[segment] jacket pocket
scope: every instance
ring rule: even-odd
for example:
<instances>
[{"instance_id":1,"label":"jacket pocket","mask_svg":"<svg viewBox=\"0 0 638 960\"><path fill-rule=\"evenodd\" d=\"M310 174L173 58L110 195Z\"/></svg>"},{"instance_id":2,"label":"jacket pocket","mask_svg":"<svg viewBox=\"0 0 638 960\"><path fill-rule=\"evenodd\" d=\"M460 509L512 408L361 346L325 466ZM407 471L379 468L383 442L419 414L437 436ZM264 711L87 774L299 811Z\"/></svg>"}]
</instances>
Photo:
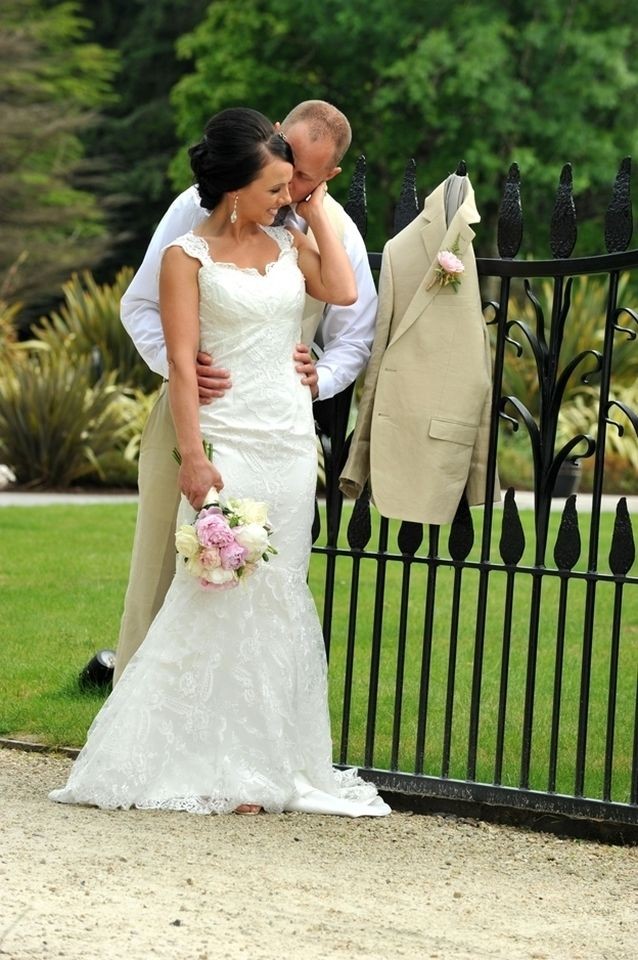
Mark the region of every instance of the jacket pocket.
<instances>
[{"instance_id":1,"label":"jacket pocket","mask_svg":"<svg viewBox=\"0 0 638 960\"><path fill-rule=\"evenodd\" d=\"M471 424L457 421L438 418L434 418L430 421L429 436L435 439L445 440L468 446L473 446L475 441L478 428L478 424Z\"/></svg>"}]
</instances>

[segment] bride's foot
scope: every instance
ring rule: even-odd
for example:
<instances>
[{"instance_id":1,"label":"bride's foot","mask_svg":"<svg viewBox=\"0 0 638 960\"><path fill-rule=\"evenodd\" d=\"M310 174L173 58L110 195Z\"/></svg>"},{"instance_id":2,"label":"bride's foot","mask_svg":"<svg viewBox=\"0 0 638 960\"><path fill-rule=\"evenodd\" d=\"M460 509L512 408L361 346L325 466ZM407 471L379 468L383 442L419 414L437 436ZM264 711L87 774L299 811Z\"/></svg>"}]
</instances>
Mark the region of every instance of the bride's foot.
<instances>
[{"instance_id":1,"label":"bride's foot","mask_svg":"<svg viewBox=\"0 0 638 960\"><path fill-rule=\"evenodd\" d=\"M261 811L262 807L256 804L242 804L235 808L234 813L241 815L257 815Z\"/></svg>"}]
</instances>

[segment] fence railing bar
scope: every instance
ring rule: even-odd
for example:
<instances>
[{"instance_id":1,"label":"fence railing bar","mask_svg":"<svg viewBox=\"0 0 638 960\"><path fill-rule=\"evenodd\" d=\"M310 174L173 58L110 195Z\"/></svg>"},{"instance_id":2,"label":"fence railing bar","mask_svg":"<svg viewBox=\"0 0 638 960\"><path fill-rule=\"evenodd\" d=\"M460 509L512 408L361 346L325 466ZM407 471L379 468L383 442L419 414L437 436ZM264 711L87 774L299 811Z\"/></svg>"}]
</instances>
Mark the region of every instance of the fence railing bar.
<instances>
[{"instance_id":1,"label":"fence railing bar","mask_svg":"<svg viewBox=\"0 0 638 960\"><path fill-rule=\"evenodd\" d=\"M440 530L439 526L429 526L429 535L428 566L422 638L421 670L420 670L415 757L415 773L422 773L424 768L424 761L427 726L430 674L433 635L434 631L434 618L437 576L438 568L438 552Z\"/></svg>"},{"instance_id":2,"label":"fence railing bar","mask_svg":"<svg viewBox=\"0 0 638 960\"><path fill-rule=\"evenodd\" d=\"M590 699L594 623L595 619L596 579L588 579L586 587L586 591L581 658L581 668L578 725L576 748L574 794L579 797L584 795L585 785L586 763Z\"/></svg>"},{"instance_id":3,"label":"fence railing bar","mask_svg":"<svg viewBox=\"0 0 638 960\"><path fill-rule=\"evenodd\" d=\"M634 732L631 779L630 784L630 803L638 805L638 666L636 669L636 690L634 704Z\"/></svg>"},{"instance_id":4,"label":"fence railing bar","mask_svg":"<svg viewBox=\"0 0 638 960\"><path fill-rule=\"evenodd\" d=\"M623 590L622 583L617 583L614 593L614 603L610 657L605 750L603 789L603 800L611 801L614 752L617 699L618 676L620 645L621 617Z\"/></svg>"},{"instance_id":5,"label":"fence railing bar","mask_svg":"<svg viewBox=\"0 0 638 960\"><path fill-rule=\"evenodd\" d=\"M499 688L499 699L495 753L494 781L497 785L502 781L508 696L512 622L514 604L515 572L510 568L507 572L505 604L503 626Z\"/></svg>"},{"instance_id":6,"label":"fence railing bar","mask_svg":"<svg viewBox=\"0 0 638 960\"><path fill-rule=\"evenodd\" d=\"M583 276L598 274L608 274L610 270L621 271L635 269L638 265L638 248L617 253L559 260L503 260L496 258L477 257L476 263L479 276L494 278L520 278L524 279ZM381 254L374 254L371 262L379 269L381 262Z\"/></svg>"},{"instance_id":7,"label":"fence railing bar","mask_svg":"<svg viewBox=\"0 0 638 960\"><path fill-rule=\"evenodd\" d=\"M409 775L378 769L361 767L359 771L360 775L372 781L382 790L410 796L457 801L461 804L471 802L491 808L503 808L544 815L548 823L553 816L587 820L599 826L610 825L622 837L622 826L638 827L638 805L633 801L629 804L577 797L568 794L554 793L476 782L470 784L466 781L422 775ZM636 832L632 831L631 836L635 838Z\"/></svg>"},{"instance_id":8,"label":"fence railing bar","mask_svg":"<svg viewBox=\"0 0 638 960\"><path fill-rule=\"evenodd\" d=\"M552 710L549 754L548 791L553 793L556 789L560 726L563 677L565 635L567 618L568 578L566 574L560 582L556 635L556 645L554 659L554 674L552 700Z\"/></svg>"},{"instance_id":9,"label":"fence railing bar","mask_svg":"<svg viewBox=\"0 0 638 960\"><path fill-rule=\"evenodd\" d=\"M507 565L495 562L468 561L458 561L445 557L437 557L435 562L438 567L484 570L491 573L500 574L507 574ZM616 583L617 577L610 573L572 570L569 577L575 580ZM548 567L539 567L527 565L517 565L516 569L517 573L531 575L539 572L550 578L555 577L560 579L562 571ZM364 562L372 562L382 559L389 563L402 562L402 557L398 554L380 554L375 551L364 551L361 556ZM332 553L336 556L350 557L351 553L347 549L313 546L313 553L320 554ZM414 556L412 563L430 566L433 562L432 558L425 556ZM638 584L638 576L625 576L622 581L628 584Z\"/></svg>"},{"instance_id":10,"label":"fence railing bar","mask_svg":"<svg viewBox=\"0 0 638 960\"><path fill-rule=\"evenodd\" d=\"M548 790L552 792L556 790L556 785L560 727L565 638L566 632L569 583L572 572L581 555L581 542L578 513L576 507L576 495L571 495L566 500L553 552L555 565L562 574L560 582L554 665L554 673L548 780Z\"/></svg>"},{"instance_id":11,"label":"fence railing bar","mask_svg":"<svg viewBox=\"0 0 638 960\"><path fill-rule=\"evenodd\" d=\"M383 558L387 549L389 524L387 518L381 518L379 529L379 546L380 558L378 562L377 573L375 585L375 594L368 697L368 710L364 758L366 764L371 764L373 760L376 722L377 706L384 609L386 573L386 565Z\"/></svg>"},{"instance_id":12,"label":"fence railing bar","mask_svg":"<svg viewBox=\"0 0 638 960\"><path fill-rule=\"evenodd\" d=\"M403 689L405 669L405 659L408 628L409 595L411 579L411 560L405 559L403 568L401 590L399 627L397 641L394 699L390 768L397 771L399 764L399 757L403 698Z\"/></svg>"},{"instance_id":13,"label":"fence railing bar","mask_svg":"<svg viewBox=\"0 0 638 960\"><path fill-rule=\"evenodd\" d=\"M445 706L443 745L442 752L441 777L449 777L454 705L457 655L459 627L459 616L461 601L462 570L458 567L454 572L451 618L450 622L448 660Z\"/></svg>"},{"instance_id":14,"label":"fence railing bar","mask_svg":"<svg viewBox=\"0 0 638 960\"><path fill-rule=\"evenodd\" d=\"M355 553L352 558L352 565L351 576L345 663L343 687L343 700L341 730L340 751L339 755L341 764L347 762L349 740L350 720L352 697L358 603L360 575L360 556Z\"/></svg>"},{"instance_id":15,"label":"fence railing bar","mask_svg":"<svg viewBox=\"0 0 638 960\"><path fill-rule=\"evenodd\" d=\"M467 759L467 775L469 780L475 780L476 772L481 704L481 688L483 669L483 662L485 635L485 629L487 618L487 603L489 584L489 571L484 563L480 568L477 601L477 611L475 623L473 660Z\"/></svg>"},{"instance_id":16,"label":"fence railing bar","mask_svg":"<svg viewBox=\"0 0 638 960\"><path fill-rule=\"evenodd\" d=\"M326 572L324 580L324 593L323 616L322 623L324 642L327 658L329 661L332 632L335 581L336 573L336 557L332 554L327 554L326 559Z\"/></svg>"},{"instance_id":17,"label":"fence railing bar","mask_svg":"<svg viewBox=\"0 0 638 960\"><path fill-rule=\"evenodd\" d=\"M522 734L520 785L523 789L529 789L529 784L534 718L534 708L536 684L536 676L540 621L541 601L543 582L543 577L542 573L537 572L532 579L532 593L530 611L526 672Z\"/></svg>"}]
</instances>

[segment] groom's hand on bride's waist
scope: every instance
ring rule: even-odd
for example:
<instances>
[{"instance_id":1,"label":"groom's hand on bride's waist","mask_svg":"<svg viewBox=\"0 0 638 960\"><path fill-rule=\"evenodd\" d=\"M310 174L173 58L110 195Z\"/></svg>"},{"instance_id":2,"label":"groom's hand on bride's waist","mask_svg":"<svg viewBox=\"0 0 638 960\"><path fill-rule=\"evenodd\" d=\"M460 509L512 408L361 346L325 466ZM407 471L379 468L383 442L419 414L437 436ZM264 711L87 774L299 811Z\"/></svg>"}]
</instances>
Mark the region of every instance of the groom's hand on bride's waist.
<instances>
[{"instance_id":1,"label":"groom's hand on bride's waist","mask_svg":"<svg viewBox=\"0 0 638 960\"><path fill-rule=\"evenodd\" d=\"M318 395L318 376L314 361L311 356L309 347L302 343L298 343L293 356L297 372L301 375L301 381L310 388L312 399L316 399Z\"/></svg>"},{"instance_id":2,"label":"groom's hand on bride's waist","mask_svg":"<svg viewBox=\"0 0 638 960\"><path fill-rule=\"evenodd\" d=\"M222 397L231 386L230 372L223 368L215 366L213 358L208 353L198 352L196 362L196 367L199 397L200 404L205 405L217 398Z\"/></svg>"}]
</instances>

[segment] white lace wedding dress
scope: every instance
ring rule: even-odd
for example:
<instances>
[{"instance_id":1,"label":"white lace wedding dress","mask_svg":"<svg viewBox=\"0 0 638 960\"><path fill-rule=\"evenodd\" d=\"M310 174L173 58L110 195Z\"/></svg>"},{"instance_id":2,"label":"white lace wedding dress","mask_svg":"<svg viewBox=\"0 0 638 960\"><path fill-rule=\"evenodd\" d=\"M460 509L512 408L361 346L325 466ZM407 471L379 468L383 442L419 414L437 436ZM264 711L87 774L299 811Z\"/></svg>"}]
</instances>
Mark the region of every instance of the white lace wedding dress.
<instances>
[{"instance_id":1,"label":"white lace wedding dress","mask_svg":"<svg viewBox=\"0 0 638 960\"><path fill-rule=\"evenodd\" d=\"M202 434L212 442L227 497L248 497L268 502L277 554L233 590L204 590L179 561L177 575L146 638L93 723L65 787L49 794L55 801L104 807L179 809L201 814L230 812L243 803L260 804L267 812L300 811L358 816L387 814L391 810L355 772L332 770L324 646L318 617L306 581L316 476L316 451L310 393L295 370L291 355L299 338L305 291L290 234L283 227L264 228L281 249L265 273L212 261L205 241L191 233L174 242L199 261L201 347L232 372L232 387L223 397L200 409ZM194 512L184 499L178 523L193 520Z\"/></svg>"}]
</instances>

